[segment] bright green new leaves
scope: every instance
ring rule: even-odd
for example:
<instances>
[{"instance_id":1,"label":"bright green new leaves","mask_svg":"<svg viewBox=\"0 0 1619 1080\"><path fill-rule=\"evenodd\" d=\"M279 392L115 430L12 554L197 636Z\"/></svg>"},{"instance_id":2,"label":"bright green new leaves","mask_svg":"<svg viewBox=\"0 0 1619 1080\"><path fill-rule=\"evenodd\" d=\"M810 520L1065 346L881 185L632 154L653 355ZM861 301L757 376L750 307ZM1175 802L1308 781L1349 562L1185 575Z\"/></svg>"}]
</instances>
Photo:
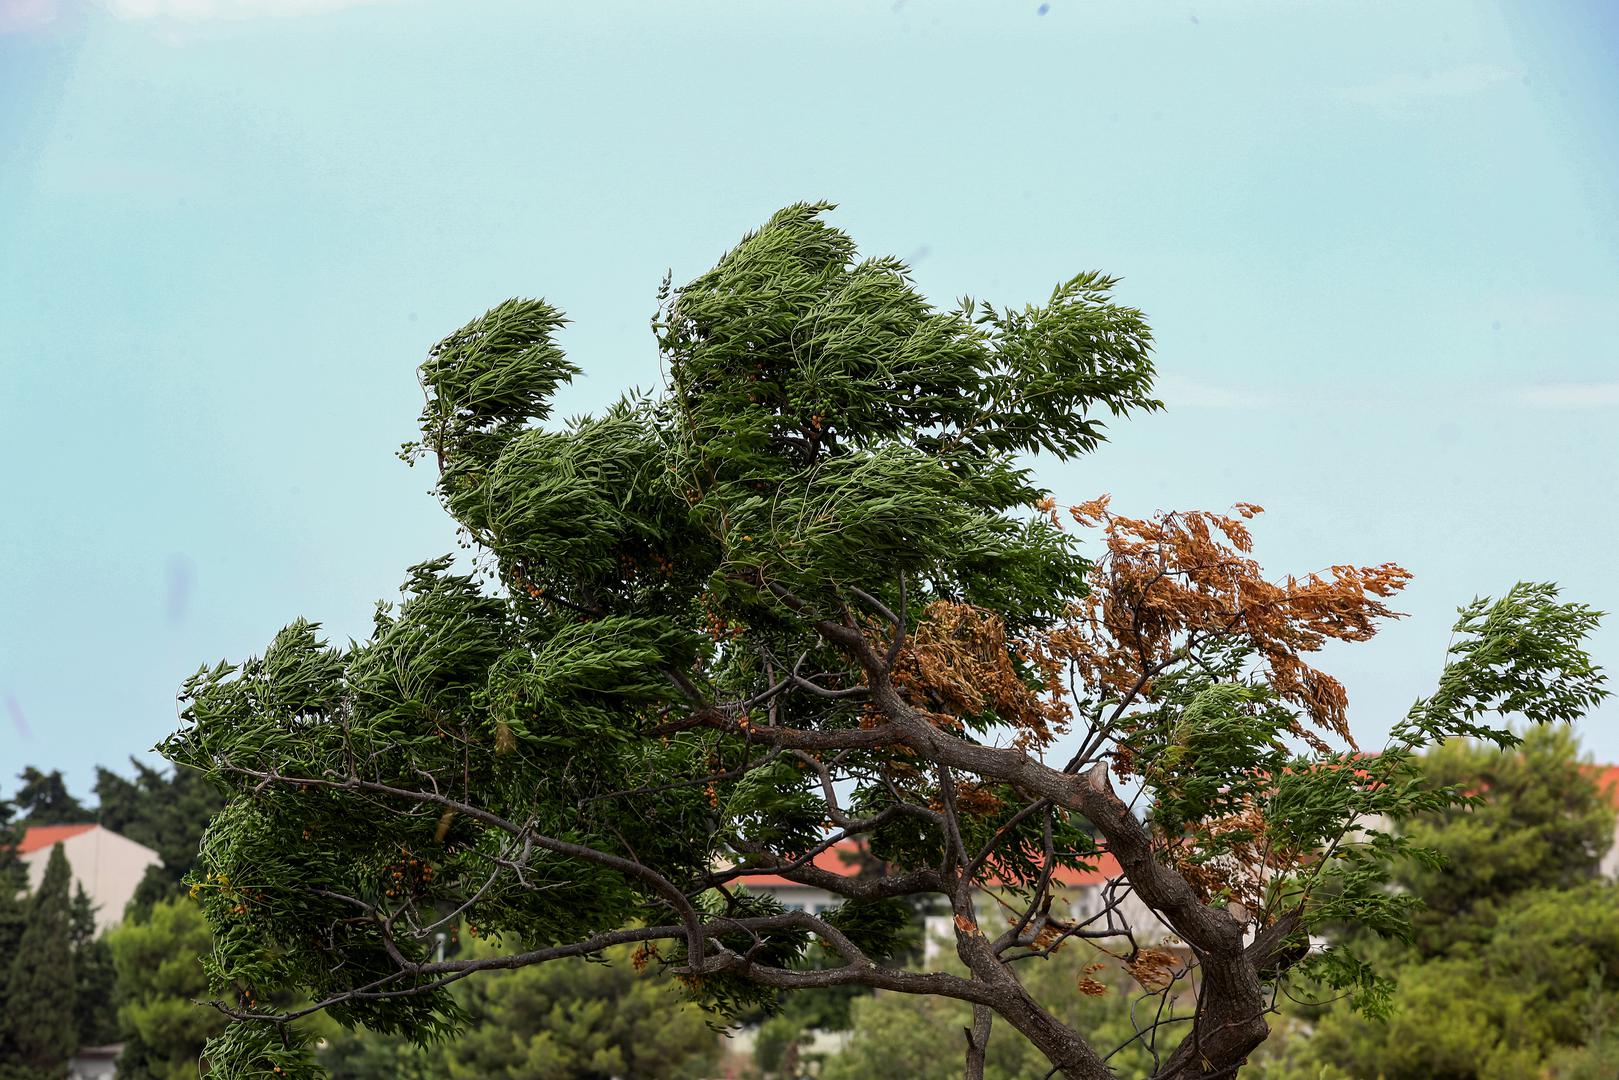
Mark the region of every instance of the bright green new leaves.
<instances>
[{"instance_id":1,"label":"bright green new leaves","mask_svg":"<svg viewBox=\"0 0 1619 1080\"><path fill-rule=\"evenodd\" d=\"M1534 723L1573 721L1603 698L1605 678L1579 646L1601 619L1599 613L1580 603L1558 603L1555 585L1519 583L1498 601L1479 599L1461 609L1447 663L1435 695L1418 702L1394 731L1394 739L1436 741L1455 736L1483 739L1504 747L1516 741L1509 731L1477 721L1488 714L1519 715Z\"/></svg>"}]
</instances>

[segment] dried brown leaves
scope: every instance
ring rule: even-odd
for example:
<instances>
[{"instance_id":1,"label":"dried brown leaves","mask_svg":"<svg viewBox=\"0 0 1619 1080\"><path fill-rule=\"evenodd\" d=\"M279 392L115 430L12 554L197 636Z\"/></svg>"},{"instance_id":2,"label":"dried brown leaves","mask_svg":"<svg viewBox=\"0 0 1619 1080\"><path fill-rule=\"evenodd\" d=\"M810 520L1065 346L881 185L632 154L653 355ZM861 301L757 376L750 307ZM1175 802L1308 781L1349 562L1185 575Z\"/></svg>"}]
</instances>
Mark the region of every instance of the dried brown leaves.
<instances>
[{"instance_id":1,"label":"dried brown leaves","mask_svg":"<svg viewBox=\"0 0 1619 1080\"><path fill-rule=\"evenodd\" d=\"M1302 655L1319 650L1328 640L1361 641L1374 636L1377 620L1399 615L1382 602L1404 586L1411 576L1392 562L1370 567L1336 566L1323 573L1268 581L1252 556L1253 538L1245 523L1263 510L1254 504L1237 503L1234 516L1197 511L1162 514L1147 520L1112 514L1105 496L1071 508L1072 519L1084 526L1102 528L1106 552L1093 569L1091 594L1077 606L1070 628L1052 637L1055 649L1075 662L1086 684L1115 696L1150 691L1152 677L1191 648L1218 638L1238 638L1252 648L1278 696L1300 708L1313 724L1353 744L1347 724L1347 695L1338 680L1303 661ZM1319 747L1320 740L1301 727L1293 733Z\"/></svg>"},{"instance_id":2,"label":"dried brown leaves","mask_svg":"<svg viewBox=\"0 0 1619 1080\"><path fill-rule=\"evenodd\" d=\"M965 719L988 717L1014 731L1014 744L1024 749L1044 747L1066 728L1068 713L1061 680L1062 662L1043 640L1010 639L1000 615L967 604L936 602L928 605L893 667L893 682L907 700L945 730L960 731Z\"/></svg>"}]
</instances>

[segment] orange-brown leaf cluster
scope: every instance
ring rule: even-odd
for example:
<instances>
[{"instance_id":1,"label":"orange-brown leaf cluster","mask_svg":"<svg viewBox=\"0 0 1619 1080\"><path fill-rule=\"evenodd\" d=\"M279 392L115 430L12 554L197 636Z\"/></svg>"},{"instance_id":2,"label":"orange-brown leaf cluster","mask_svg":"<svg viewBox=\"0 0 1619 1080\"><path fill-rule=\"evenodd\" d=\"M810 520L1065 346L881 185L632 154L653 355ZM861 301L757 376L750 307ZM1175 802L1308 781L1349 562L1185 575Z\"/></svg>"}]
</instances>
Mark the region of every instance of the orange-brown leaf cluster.
<instances>
[{"instance_id":1,"label":"orange-brown leaf cluster","mask_svg":"<svg viewBox=\"0 0 1619 1080\"><path fill-rule=\"evenodd\" d=\"M1144 948L1136 951L1133 958L1125 962L1125 967L1143 988L1150 990L1162 989L1172 983L1179 960L1174 954L1160 949Z\"/></svg>"},{"instance_id":2,"label":"orange-brown leaf cluster","mask_svg":"<svg viewBox=\"0 0 1619 1080\"><path fill-rule=\"evenodd\" d=\"M655 943L646 942L639 945L632 955L631 960L634 971L642 971L654 960L659 958L659 949Z\"/></svg>"},{"instance_id":3,"label":"orange-brown leaf cluster","mask_svg":"<svg viewBox=\"0 0 1619 1080\"><path fill-rule=\"evenodd\" d=\"M1377 620L1398 615L1383 602L1404 587L1411 575L1392 563L1363 567L1343 565L1299 578L1267 579L1251 554L1254 542L1245 522L1262 512L1258 505L1238 503L1232 516L1202 511L1166 513L1145 520L1113 514L1105 496L1071 508L1071 516L1082 525L1102 528L1105 550L1093 569L1090 594L1076 607L1070 628L1052 637L1055 649L1073 660L1086 684L1111 697L1150 692L1153 677L1197 647L1218 639L1238 640L1252 650L1278 697L1297 706L1314 725L1352 743L1347 724L1347 696L1341 683L1303 660L1330 640L1359 641L1374 636ZM1319 746L1321 741L1301 728L1294 733Z\"/></svg>"},{"instance_id":4,"label":"orange-brown leaf cluster","mask_svg":"<svg viewBox=\"0 0 1619 1080\"><path fill-rule=\"evenodd\" d=\"M941 601L928 605L893 667L893 682L908 701L944 729L960 731L964 719L992 715L997 723L1013 729L1015 745L1025 748L1043 748L1065 729L1068 718L1061 680L1062 660L1053 654L1045 642L1009 639L1003 619L994 613L971 605ZM1022 660L1028 676L1018 670L1017 661Z\"/></svg>"},{"instance_id":5,"label":"orange-brown leaf cluster","mask_svg":"<svg viewBox=\"0 0 1619 1080\"><path fill-rule=\"evenodd\" d=\"M1268 882L1297 870L1299 853L1273 846L1264 817L1257 807L1250 806L1242 811L1203 822L1198 829L1202 843L1189 844L1186 837L1165 838L1165 853L1172 864L1205 901L1220 899L1240 904L1250 912L1263 913ZM1214 858L1198 857L1212 843L1225 850Z\"/></svg>"}]
</instances>

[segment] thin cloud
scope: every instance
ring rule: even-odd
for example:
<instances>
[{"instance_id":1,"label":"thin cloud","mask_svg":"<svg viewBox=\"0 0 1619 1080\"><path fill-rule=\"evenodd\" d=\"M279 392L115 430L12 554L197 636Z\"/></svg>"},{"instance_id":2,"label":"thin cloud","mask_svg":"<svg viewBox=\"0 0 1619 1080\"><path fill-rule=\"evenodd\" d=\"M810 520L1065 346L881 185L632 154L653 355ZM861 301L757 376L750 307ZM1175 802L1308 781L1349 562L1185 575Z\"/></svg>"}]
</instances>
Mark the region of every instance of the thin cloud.
<instances>
[{"instance_id":1,"label":"thin cloud","mask_svg":"<svg viewBox=\"0 0 1619 1080\"><path fill-rule=\"evenodd\" d=\"M1474 64L1441 71L1416 74L1399 73L1375 82L1340 90L1337 95L1343 100L1376 107L1396 107L1424 99L1461 97L1481 93L1497 85L1520 78L1522 71L1492 65Z\"/></svg>"},{"instance_id":2,"label":"thin cloud","mask_svg":"<svg viewBox=\"0 0 1619 1080\"><path fill-rule=\"evenodd\" d=\"M1542 384L1523 388L1516 396L1521 402L1537 407L1571 409L1596 408L1609 408L1619 406L1619 381L1603 382L1571 382Z\"/></svg>"}]
</instances>

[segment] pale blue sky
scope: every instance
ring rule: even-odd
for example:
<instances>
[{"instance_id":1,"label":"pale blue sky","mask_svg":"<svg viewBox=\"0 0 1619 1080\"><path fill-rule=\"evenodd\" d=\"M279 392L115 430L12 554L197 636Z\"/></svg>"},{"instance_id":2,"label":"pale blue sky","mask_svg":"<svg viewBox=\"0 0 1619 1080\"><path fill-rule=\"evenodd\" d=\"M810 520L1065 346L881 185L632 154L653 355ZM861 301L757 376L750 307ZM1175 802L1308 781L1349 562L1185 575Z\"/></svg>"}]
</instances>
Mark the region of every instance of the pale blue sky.
<instances>
[{"instance_id":1,"label":"pale blue sky","mask_svg":"<svg viewBox=\"0 0 1619 1080\"><path fill-rule=\"evenodd\" d=\"M544 295L575 318L564 343L588 375L564 399L577 412L658 377L647 323L664 269L689 278L783 203L826 197L866 252L908 256L929 295L1023 303L1079 269L1107 268L1154 324L1168 412L1121 426L1104 452L1044 474L1072 502L1109 490L1123 512L1261 502L1260 554L1274 572L1394 559L1416 572L1401 625L1332 659L1350 686L1357 729L1377 736L1435 677L1454 605L1522 578L1558 580L1572 596L1619 610L1615 474L1619 469L1619 7L1591 3L1099 3L968 0L522 3L301 0L0 0L0 645L0 788L24 763L63 768L82 792L96 763L118 766L174 727L176 686L198 664L257 651L294 615L322 619L336 638L365 633L374 600L393 596L405 566L453 546L450 524L426 492L431 477L394 459L421 402L412 371L431 342L508 295ZM1582 726L1595 756L1619 761L1613 706ZM1619 668L1619 618L1596 643L1601 661Z\"/></svg>"}]
</instances>

